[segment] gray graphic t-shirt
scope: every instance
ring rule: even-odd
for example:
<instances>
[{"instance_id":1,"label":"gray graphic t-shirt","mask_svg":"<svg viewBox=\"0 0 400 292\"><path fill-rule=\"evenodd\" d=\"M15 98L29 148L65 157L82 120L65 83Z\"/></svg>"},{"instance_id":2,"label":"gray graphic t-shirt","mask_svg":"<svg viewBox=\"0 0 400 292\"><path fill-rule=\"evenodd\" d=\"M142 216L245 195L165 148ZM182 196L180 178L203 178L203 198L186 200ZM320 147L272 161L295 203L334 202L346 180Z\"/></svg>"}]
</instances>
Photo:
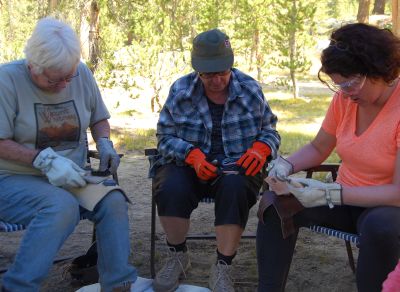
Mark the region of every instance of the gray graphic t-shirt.
<instances>
[{"instance_id":1,"label":"gray graphic t-shirt","mask_svg":"<svg viewBox=\"0 0 400 292\"><path fill-rule=\"evenodd\" d=\"M95 81L90 70L81 62L78 67L79 76L71 80L65 89L58 93L48 93L37 87L32 81L25 60L21 60L8 63L0 66L0 139L10 139L31 149L43 149L50 147L61 155L71 159L79 165L84 166L86 159L86 132L89 127L97 122L110 117ZM0 174L40 174L37 170L30 166L19 164L14 161L5 160L0 158Z\"/></svg>"}]
</instances>

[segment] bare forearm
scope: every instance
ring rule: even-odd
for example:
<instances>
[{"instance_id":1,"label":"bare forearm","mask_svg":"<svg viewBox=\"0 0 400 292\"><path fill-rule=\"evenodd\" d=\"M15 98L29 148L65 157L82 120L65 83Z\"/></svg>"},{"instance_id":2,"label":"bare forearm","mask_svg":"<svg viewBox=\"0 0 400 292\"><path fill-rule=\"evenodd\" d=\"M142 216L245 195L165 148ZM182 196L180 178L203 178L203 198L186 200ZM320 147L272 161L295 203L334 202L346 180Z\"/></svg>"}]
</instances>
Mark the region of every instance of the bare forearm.
<instances>
[{"instance_id":1,"label":"bare forearm","mask_svg":"<svg viewBox=\"0 0 400 292\"><path fill-rule=\"evenodd\" d=\"M302 170L319 165L325 160L327 156L324 155L317 150L318 149L313 146L313 144L309 143L287 158L287 160L291 162L294 168L294 173L295 173Z\"/></svg>"},{"instance_id":2,"label":"bare forearm","mask_svg":"<svg viewBox=\"0 0 400 292\"><path fill-rule=\"evenodd\" d=\"M110 126L108 120L103 120L98 122L91 127L91 133L94 140L96 141L100 138L105 137L110 137Z\"/></svg>"},{"instance_id":3,"label":"bare forearm","mask_svg":"<svg viewBox=\"0 0 400 292\"><path fill-rule=\"evenodd\" d=\"M312 167L320 165L330 154L336 146L336 137L333 135L325 132L321 127L313 141L303 147L292 155L286 160L290 161L294 167L294 172L296 172Z\"/></svg>"},{"instance_id":4,"label":"bare forearm","mask_svg":"<svg viewBox=\"0 0 400 292\"><path fill-rule=\"evenodd\" d=\"M2 140L0 140L0 158L21 163L29 165L31 165L33 160L39 151L34 149L30 149L12 140L6 139Z\"/></svg>"},{"instance_id":5,"label":"bare forearm","mask_svg":"<svg viewBox=\"0 0 400 292\"><path fill-rule=\"evenodd\" d=\"M343 203L347 205L351 205L365 207L384 206L395 206L400 207L400 186L393 184L386 184L388 185L372 186L368 186L352 187L342 186L342 195Z\"/></svg>"}]
</instances>

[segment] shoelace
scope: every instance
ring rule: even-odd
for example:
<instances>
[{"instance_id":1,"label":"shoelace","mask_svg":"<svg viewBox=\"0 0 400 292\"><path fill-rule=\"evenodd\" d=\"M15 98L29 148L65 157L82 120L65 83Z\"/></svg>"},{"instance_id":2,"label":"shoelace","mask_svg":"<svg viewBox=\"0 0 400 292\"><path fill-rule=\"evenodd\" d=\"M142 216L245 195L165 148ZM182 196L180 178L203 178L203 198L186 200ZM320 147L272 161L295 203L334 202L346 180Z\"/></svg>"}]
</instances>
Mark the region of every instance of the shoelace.
<instances>
[{"instance_id":1,"label":"shoelace","mask_svg":"<svg viewBox=\"0 0 400 292\"><path fill-rule=\"evenodd\" d=\"M232 282L231 276L230 278L229 269L228 271L229 266L225 263L222 261L218 261L219 265L217 265L217 277L213 290L219 285L221 285L221 288L224 290L228 290L229 286L229 284L227 284Z\"/></svg>"},{"instance_id":2,"label":"shoelace","mask_svg":"<svg viewBox=\"0 0 400 292\"><path fill-rule=\"evenodd\" d=\"M165 270L163 270L163 272L160 276L160 277L167 278L169 277L170 273L174 268L175 264L175 260L179 265L182 271L185 278L187 278L186 275L183 265L176 252L174 251L169 250L170 257L167 261L165 266Z\"/></svg>"}]
</instances>

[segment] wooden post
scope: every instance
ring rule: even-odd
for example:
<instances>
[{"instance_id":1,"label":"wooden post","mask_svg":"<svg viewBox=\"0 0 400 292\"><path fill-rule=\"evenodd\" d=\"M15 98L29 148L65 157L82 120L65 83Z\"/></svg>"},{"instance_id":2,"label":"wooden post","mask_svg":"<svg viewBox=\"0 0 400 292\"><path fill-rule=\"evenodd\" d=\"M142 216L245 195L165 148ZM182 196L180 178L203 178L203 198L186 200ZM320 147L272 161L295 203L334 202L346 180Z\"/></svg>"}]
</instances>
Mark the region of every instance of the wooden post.
<instances>
[{"instance_id":1,"label":"wooden post","mask_svg":"<svg viewBox=\"0 0 400 292\"><path fill-rule=\"evenodd\" d=\"M399 12L400 7L399 6L399 0L392 0L392 14L393 32L394 34L399 37L400 35L400 29Z\"/></svg>"}]
</instances>

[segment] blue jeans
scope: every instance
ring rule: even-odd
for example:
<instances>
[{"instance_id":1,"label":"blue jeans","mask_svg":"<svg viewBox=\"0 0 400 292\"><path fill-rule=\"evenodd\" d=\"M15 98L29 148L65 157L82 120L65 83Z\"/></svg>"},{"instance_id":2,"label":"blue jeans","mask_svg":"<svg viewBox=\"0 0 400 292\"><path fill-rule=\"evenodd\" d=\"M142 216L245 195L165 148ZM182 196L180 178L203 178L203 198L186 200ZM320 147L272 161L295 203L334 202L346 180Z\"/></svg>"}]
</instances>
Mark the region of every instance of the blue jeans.
<instances>
[{"instance_id":1,"label":"blue jeans","mask_svg":"<svg viewBox=\"0 0 400 292\"><path fill-rule=\"evenodd\" d=\"M2 285L6 290L22 292L29 291L38 291L41 283L48 273L55 257L64 242L74 230L80 219L81 214L96 224L96 230L98 257L98 269L100 277L100 283L104 291L111 291L113 287L119 286L128 282L135 282L137 278L136 269L128 263L130 251L129 232L129 226L126 199L120 191L113 191L102 199L92 212L80 207L76 199L68 191L50 184L45 178L27 175L14 175L6 176L2 175L0 179L0 219L13 223L24 224L27 228L13 263L4 276Z\"/></svg>"}]
</instances>

